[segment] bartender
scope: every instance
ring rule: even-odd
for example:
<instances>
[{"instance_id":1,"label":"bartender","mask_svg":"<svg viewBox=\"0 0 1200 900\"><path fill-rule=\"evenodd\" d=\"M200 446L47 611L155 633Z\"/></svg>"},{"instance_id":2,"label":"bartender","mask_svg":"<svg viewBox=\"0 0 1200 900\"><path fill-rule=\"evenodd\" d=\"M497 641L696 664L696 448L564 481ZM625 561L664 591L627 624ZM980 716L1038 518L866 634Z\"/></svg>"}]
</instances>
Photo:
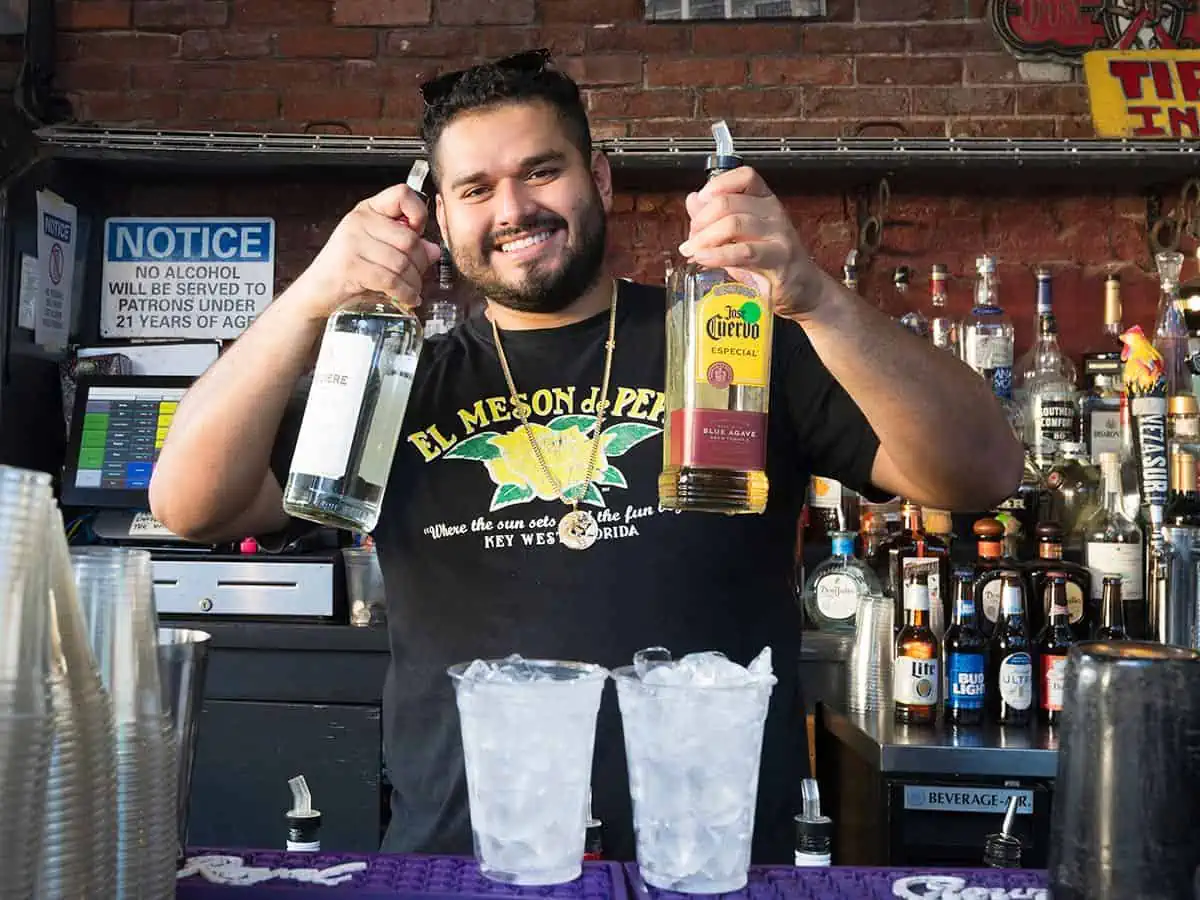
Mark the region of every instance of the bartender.
<instances>
[{"instance_id":1,"label":"bartender","mask_svg":"<svg viewBox=\"0 0 1200 900\"><path fill-rule=\"evenodd\" d=\"M744 664L770 644L778 679L765 728L753 855L756 864L791 861L790 822L809 763L798 673L801 621L790 586L795 530L810 474L829 477L879 500L898 494L940 508L985 509L1013 493L1022 473L1022 450L988 385L960 361L910 334L814 265L777 197L749 166L722 174L685 199L689 228L680 255L703 266L724 267L759 286L775 307L768 458L769 502L764 515L734 517L659 511L656 481L662 464L665 315L664 288L615 278L605 263L607 218L614 198L609 161L593 147L579 88L540 50L438 77L422 86L425 108L422 128L436 187L436 220L459 274L487 300L480 312L424 345L374 541L386 583L391 660L384 693L384 744L392 814L383 851L470 854L472 845L459 727L448 665L511 654L623 665L641 648L661 644L676 654L715 649ZM297 528L281 509L281 493L304 402L296 387L313 364L326 317L365 291L383 293L404 307L418 304L423 274L438 257L438 246L422 239L428 211L420 196L401 184L363 200L342 219L309 267L189 390L178 409L149 487L154 515L179 536L209 543ZM617 860L635 856L618 704L608 689L598 718L592 806L605 825L606 853ZM573 506L558 475L585 471L594 451L600 538L582 550L558 541L557 523ZM601 435L540 427L558 416L593 414L604 384L608 415ZM530 406L527 429L508 399L515 394L546 399Z\"/></svg>"}]
</instances>

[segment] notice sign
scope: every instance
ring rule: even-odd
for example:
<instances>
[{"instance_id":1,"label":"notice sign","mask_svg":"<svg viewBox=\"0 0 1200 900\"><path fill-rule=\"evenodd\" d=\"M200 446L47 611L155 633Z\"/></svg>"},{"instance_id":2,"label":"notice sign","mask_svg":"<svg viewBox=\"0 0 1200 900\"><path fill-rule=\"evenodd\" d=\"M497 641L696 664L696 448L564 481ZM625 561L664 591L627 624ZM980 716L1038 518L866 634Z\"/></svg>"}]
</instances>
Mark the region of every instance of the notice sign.
<instances>
[{"instance_id":1,"label":"notice sign","mask_svg":"<svg viewBox=\"0 0 1200 900\"><path fill-rule=\"evenodd\" d=\"M1154 50L1150 51L1093 51L1085 55L1084 64L1093 122L1097 136L1113 138L1159 138L1188 139L1200 137L1200 50Z\"/></svg>"},{"instance_id":2,"label":"notice sign","mask_svg":"<svg viewBox=\"0 0 1200 900\"><path fill-rule=\"evenodd\" d=\"M51 191L41 190L36 193L39 226L37 235L39 292L34 320L35 342L49 351L60 351L66 346L70 329L72 292L74 276L77 234L77 219L76 208Z\"/></svg>"},{"instance_id":3,"label":"notice sign","mask_svg":"<svg viewBox=\"0 0 1200 900\"><path fill-rule=\"evenodd\" d=\"M269 304L273 295L274 269L274 220L269 218L109 218L105 224L101 328L101 337L121 339L167 338L232 339L240 335Z\"/></svg>"}]
</instances>

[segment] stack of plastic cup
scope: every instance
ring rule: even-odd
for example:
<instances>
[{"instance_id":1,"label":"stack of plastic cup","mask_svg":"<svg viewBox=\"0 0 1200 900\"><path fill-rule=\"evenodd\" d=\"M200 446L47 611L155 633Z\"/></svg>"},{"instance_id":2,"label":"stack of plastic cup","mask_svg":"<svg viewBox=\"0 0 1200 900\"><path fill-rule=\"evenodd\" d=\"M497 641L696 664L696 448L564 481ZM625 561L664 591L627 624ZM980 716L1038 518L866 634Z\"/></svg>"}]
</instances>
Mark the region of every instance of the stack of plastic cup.
<instances>
[{"instance_id":1,"label":"stack of plastic cup","mask_svg":"<svg viewBox=\"0 0 1200 900\"><path fill-rule=\"evenodd\" d=\"M53 501L48 501L45 554L51 609L50 636L50 692L54 726L52 750L47 786L43 845L37 892L37 897L109 897L115 895L115 815L114 798L115 761L113 755L111 705L93 657L84 620L75 589L61 513Z\"/></svg>"},{"instance_id":2,"label":"stack of plastic cup","mask_svg":"<svg viewBox=\"0 0 1200 900\"><path fill-rule=\"evenodd\" d=\"M892 701L892 675L894 651L894 602L881 594L867 594L860 601L856 618L856 631L847 668L847 710L852 713L876 713L890 708Z\"/></svg>"},{"instance_id":3,"label":"stack of plastic cup","mask_svg":"<svg viewBox=\"0 0 1200 900\"><path fill-rule=\"evenodd\" d=\"M45 797L52 733L52 712L49 695L49 605L46 585L43 542L46 514L51 498L51 478L45 473L0 466L0 795L3 799L4 815L0 819L0 897L26 898L34 896L46 811Z\"/></svg>"},{"instance_id":4,"label":"stack of plastic cup","mask_svg":"<svg viewBox=\"0 0 1200 900\"><path fill-rule=\"evenodd\" d=\"M70 551L76 587L87 623L92 651L112 703L115 770L116 828L116 897L173 898L175 893L176 835L176 757L172 725L164 711L157 653L157 618L152 601L151 562L148 551L121 548L89 547Z\"/></svg>"}]
</instances>

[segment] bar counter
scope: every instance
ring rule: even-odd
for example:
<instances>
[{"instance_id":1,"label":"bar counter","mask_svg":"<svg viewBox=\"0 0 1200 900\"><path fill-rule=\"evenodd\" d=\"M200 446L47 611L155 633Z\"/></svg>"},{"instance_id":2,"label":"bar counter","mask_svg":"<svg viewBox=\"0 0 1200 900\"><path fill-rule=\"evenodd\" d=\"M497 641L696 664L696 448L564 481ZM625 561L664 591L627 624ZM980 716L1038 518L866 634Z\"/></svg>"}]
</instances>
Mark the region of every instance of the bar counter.
<instances>
[{"instance_id":1,"label":"bar counter","mask_svg":"<svg viewBox=\"0 0 1200 900\"><path fill-rule=\"evenodd\" d=\"M474 861L466 858L410 855L310 853L209 849L193 849L178 881L178 900L224 900L230 898L324 897L333 900L489 900L493 898L539 898L543 900L661 900L693 896L647 888L633 863L585 862L582 877L563 885L521 888L484 879ZM745 889L720 896L740 900L883 900L889 898L956 896L973 887L991 900L1048 900L1045 872L1035 870L875 868L824 868L752 867ZM221 856L234 863L224 876L243 880L243 884L222 884L204 872L204 857ZM288 875L297 871L322 872L335 866L327 883L304 883ZM254 885L254 877L270 876ZM258 876L245 869L259 869Z\"/></svg>"},{"instance_id":2,"label":"bar counter","mask_svg":"<svg viewBox=\"0 0 1200 900\"><path fill-rule=\"evenodd\" d=\"M823 809L834 821L833 862L839 865L874 866L980 866L987 834L998 832L1010 797L1017 796L1018 805L1014 833L1023 843L1023 864L1034 869L1046 866L1052 805L1058 759L1056 731L1035 723L1025 727L989 725L951 728L940 722L930 728L895 724L892 709L868 715L846 713L833 704L819 703L815 726L815 759Z\"/></svg>"},{"instance_id":3,"label":"bar counter","mask_svg":"<svg viewBox=\"0 0 1200 900\"><path fill-rule=\"evenodd\" d=\"M1024 727L1004 727L991 723L970 727L950 727L939 721L933 728L895 724L891 710L877 714L850 714L822 705L825 729L881 772L896 773L973 776L1055 778L1057 765L1057 734L1054 729L1034 724Z\"/></svg>"}]
</instances>

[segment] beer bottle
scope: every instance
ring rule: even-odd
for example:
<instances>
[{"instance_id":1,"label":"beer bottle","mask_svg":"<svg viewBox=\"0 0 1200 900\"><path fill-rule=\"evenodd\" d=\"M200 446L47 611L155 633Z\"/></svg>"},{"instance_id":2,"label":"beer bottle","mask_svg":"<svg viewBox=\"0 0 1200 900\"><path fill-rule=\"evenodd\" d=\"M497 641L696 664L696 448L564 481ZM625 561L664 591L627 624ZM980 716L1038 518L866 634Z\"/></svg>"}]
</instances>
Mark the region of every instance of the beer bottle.
<instances>
[{"instance_id":1,"label":"beer bottle","mask_svg":"<svg viewBox=\"0 0 1200 900\"><path fill-rule=\"evenodd\" d=\"M1065 573L1053 572L1047 575L1047 588L1050 611L1048 620L1038 637L1037 646L1039 662L1039 720L1045 724L1057 725L1061 719L1067 655L1073 639L1067 595L1067 579Z\"/></svg>"},{"instance_id":2,"label":"beer bottle","mask_svg":"<svg viewBox=\"0 0 1200 900\"><path fill-rule=\"evenodd\" d=\"M952 624L946 632L943 645L946 686L944 705L944 720L947 724L967 726L982 724L984 715L986 679L987 640L978 628L974 592L974 572L969 568L955 569L953 577L953 595L954 599Z\"/></svg>"},{"instance_id":3,"label":"beer bottle","mask_svg":"<svg viewBox=\"0 0 1200 900\"><path fill-rule=\"evenodd\" d=\"M1105 574L1103 577L1100 621L1094 636L1098 641L1117 641L1130 639L1126 628L1121 590L1122 586L1122 577L1117 574Z\"/></svg>"},{"instance_id":4,"label":"beer bottle","mask_svg":"<svg viewBox=\"0 0 1200 900\"><path fill-rule=\"evenodd\" d=\"M993 634L990 650L990 669L987 692L993 720L1002 725L1022 726L1029 724L1033 703L1033 678L1030 642L1026 625L1024 589L1019 575L1005 575L1002 591L1000 616Z\"/></svg>"},{"instance_id":5,"label":"beer bottle","mask_svg":"<svg viewBox=\"0 0 1200 900\"><path fill-rule=\"evenodd\" d=\"M904 585L905 622L896 638L893 687L895 706L895 720L902 724L931 725L935 723L938 705L939 670L939 649L937 639L929 624L930 608L930 592L925 581L911 580Z\"/></svg>"}]
</instances>

